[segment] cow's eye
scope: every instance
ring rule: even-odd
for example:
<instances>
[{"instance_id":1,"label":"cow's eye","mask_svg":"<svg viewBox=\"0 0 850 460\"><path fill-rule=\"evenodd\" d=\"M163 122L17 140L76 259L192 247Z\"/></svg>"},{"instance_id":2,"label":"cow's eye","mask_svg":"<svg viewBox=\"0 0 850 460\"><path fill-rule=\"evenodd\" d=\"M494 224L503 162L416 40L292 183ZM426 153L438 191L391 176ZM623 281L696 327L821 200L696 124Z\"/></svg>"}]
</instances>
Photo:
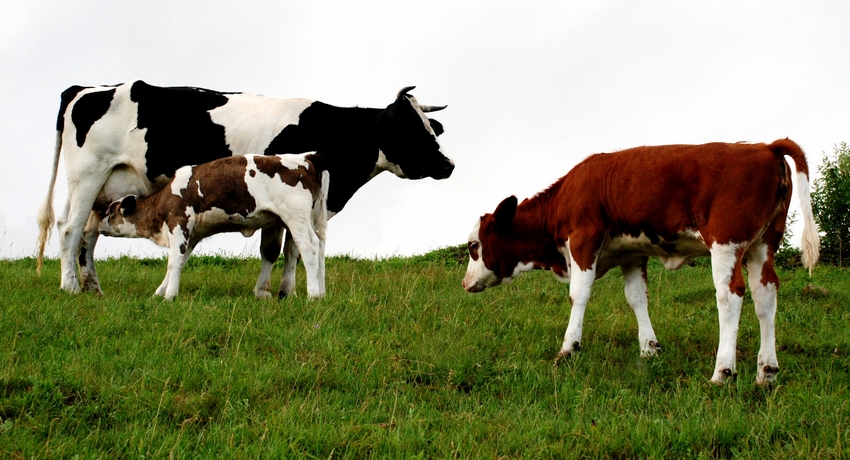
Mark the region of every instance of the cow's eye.
<instances>
[{"instance_id":1,"label":"cow's eye","mask_svg":"<svg viewBox=\"0 0 850 460\"><path fill-rule=\"evenodd\" d=\"M469 245L469 249L474 251L479 249L479 244L476 242L470 242Z\"/></svg>"}]
</instances>

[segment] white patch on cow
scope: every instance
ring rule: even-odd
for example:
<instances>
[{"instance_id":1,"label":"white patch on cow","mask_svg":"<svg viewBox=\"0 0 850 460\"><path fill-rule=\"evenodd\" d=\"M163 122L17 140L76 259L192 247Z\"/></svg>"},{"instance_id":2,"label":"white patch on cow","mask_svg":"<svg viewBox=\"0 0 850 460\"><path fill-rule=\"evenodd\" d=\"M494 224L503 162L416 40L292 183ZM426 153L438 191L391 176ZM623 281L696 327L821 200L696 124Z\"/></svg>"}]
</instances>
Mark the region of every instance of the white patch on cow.
<instances>
[{"instance_id":1,"label":"white patch on cow","mask_svg":"<svg viewBox=\"0 0 850 460\"><path fill-rule=\"evenodd\" d=\"M274 98L251 94L229 94L227 103L210 111L210 116L213 122L225 128L225 139L233 155L262 154L272 141L286 126L298 124L300 114L315 101L307 99L288 99ZM275 120L275 123L267 123L268 120ZM263 123L256 122L263 119Z\"/></svg>"},{"instance_id":2,"label":"white patch on cow","mask_svg":"<svg viewBox=\"0 0 850 460\"><path fill-rule=\"evenodd\" d=\"M464 278L462 282L464 289L470 292L478 292L482 291L486 288L500 284L501 282L497 275L484 264L483 257L485 249L481 244L479 237L480 223L480 218L475 224L467 240L471 243L477 243L479 248L477 261L470 257L467 270Z\"/></svg>"},{"instance_id":3,"label":"white patch on cow","mask_svg":"<svg viewBox=\"0 0 850 460\"><path fill-rule=\"evenodd\" d=\"M519 262L514 269L510 278L503 279L503 284L507 284L511 282L515 278L521 274L532 270L535 268L535 264L532 262Z\"/></svg>"},{"instance_id":4,"label":"white patch on cow","mask_svg":"<svg viewBox=\"0 0 850 460\"><path fill-rule=\"evenodd\" d=\"M572 257L569 248L569 240L567 240L562 247L558 247L558 251L564 256L566 263L566 271L564 275L559 275L553 271L553 274L557 280L564 283L568 283L570 281L571 265Z\"/></svg>"},{"instance_id":5,"label":"white patch on cow","mask_svg":"<svg viewBox=\"0 0 850 460\"><path fill-rule=\"evenodd\" d=\"M199 180L197 181L196 181L198 192L199 197L203 199L204 195L201 188L201 184Z\"/></svg>"},{"instance_id":6,"label":"white patch on cow","mask_svg":"<svg viewBox=\"0 0 850 460\"><path fill-rule=\"evenodd\" d=\"M185 166L178 169L175 173L174 179L171 183L171 191L174 195L182 197L182 190L185 190L187 188L192 175L193 168L190 166Z\"/></svg>"},{"instance_id":7,"label":"white patch on cow","mask_svg":"<svg viewBox=\"0 0 850 460\"><path fill-rule=\"evenodd\" d=\"M709 255L709 251L698 231L689 229L679 233L675 238L669 241L661 240L659 244L653 244L643 231L637 237L630 235L620 235L609 239L604 245L599 258L600 268L606 271L611 268L618 266L638 256L658 257L666 269L675 270L680 268L691 259Z\"/></svg>"},{"instance_id":8,"label":"white patch on cow","mask_svg":"<svg viewBox=\"0 0 850 460\"><path fill-rule=\"evenodd\" d=\"M374 169L370 175L370 179L373 178L380 173L384 171L389 171L395 175L401 178L407 178L406 174L402 170L400 166L387 160L386 155L379 149L378 156L378 160L376 164Z\"/></svg>"}]
</instances>

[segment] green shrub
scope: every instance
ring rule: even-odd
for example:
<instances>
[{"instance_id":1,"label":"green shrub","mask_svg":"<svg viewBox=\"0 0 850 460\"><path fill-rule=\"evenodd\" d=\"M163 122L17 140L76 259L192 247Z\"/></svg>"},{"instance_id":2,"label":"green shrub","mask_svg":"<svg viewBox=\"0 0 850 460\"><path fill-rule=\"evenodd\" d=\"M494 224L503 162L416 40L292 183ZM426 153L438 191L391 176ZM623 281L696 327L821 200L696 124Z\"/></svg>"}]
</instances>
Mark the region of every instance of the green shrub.
<instances>
[{"instance_id":1,"label":"green shrub","mask_svg":"<svg viewBox=\"0 0 850 460\"><path fill-rule=\"evenodd\" d=\"M814 216L821 232L821 261L838 266L845 266L850 265L850 212L850 146L843 142L834 147L833 155L824 154L823 164L817 168L821 176L814 181L812 193L812 204Z\"/></svg>"}]
</instances>

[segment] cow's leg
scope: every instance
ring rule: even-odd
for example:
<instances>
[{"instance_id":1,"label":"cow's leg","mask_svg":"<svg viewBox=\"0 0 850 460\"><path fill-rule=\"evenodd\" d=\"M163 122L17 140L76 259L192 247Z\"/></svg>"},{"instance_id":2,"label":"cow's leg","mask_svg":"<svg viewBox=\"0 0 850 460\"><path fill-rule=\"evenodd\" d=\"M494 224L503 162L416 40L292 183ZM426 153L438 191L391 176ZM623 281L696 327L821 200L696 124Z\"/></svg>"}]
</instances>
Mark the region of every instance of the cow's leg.
<instances>
[{"instance_id":1,"label":"cow's leg","mask_svg":"<svg viewBox=\"0 0 850 460\"><path fill-rule=\"evenodd\" d=\"M307 287L308 297L313 298L322 297L324 293L319 277L320 268L319 263L320 239L314 230L310 226L294 225L290 225L289 230L301 256L305 269L307 277Z\"/></svg>"},{"instance_id":2,"label":"cow's leg","mask_svg":"<svg viewBox=\"0 0 850 460\"><path fill-rule=\"evenodd\" d=\"M637 320L639 341L642 357L650 357L655 355L660 348L655 335L648 313L647 274L648 257L642 257L638 259L622 265L621 269L624 276L625 296L629 305L634 312Z\"/></svg>"},{"instance_id":3,"label":"cow's leg","mask_svg":"<svg viewBox=\"0 0 850 460\"><path fill-rule=\"evenodd\" d=\"M99 295L103 294L96 271L94 261L94 257L95 248L99 235L98 230L98 226L105 215L96 211L92 211L86 224L81 244L79 257L80 275L83 292L93 292Z\"/></svg>"},{"instance_id":4,"label":"cow's leg","mask_svg":"<svg viewBox=\"0 0 850 460\"><path fill-rule=\"evenodd\" d=\"M283 252L285 257L282 277L278 296L282 298L290 295L294 295L296 291L296 268L300 256L298 247L293 239L291 231L287 231L285 237Z\"/></svg>"},{"instance_id":5,"label":"cow's leg","mask_svg":"<svg viewBox=\"0 0 850 460\"><path fill-rule=\"evenodd\" d=\"M80 286L77 276L77 258L80 254L80 249L84 230L89 219L97 196L108 176L108 171L93 168L87 171L68 171L68 177L83 177L87 180L69 183L69 200L66 207L67 212L60 224L60 249L61 279L61 288L71 293L80 293Z\"/></svg>"},{"instance_id":6,"label":"cow's leg","mask_svg":"<svg viewBox=\"0 0 850 460\"><path fill-rule=\"evenodd\" d=\"M775 316L777 308L777 293L779 285L779 280L772 263L773 255L767 244L761 243L750 248L747 254L747 268L749 285L760 325L761 344L758 355L756 381L757 385L763 385L773 382L779 369L775 343Z\"/></svg>"},{"instance_id":7,"label":"cow's leg","mask_svg":"<svg viewBox=\"0 0 850 460\"><path fill-rule=\"evenodd\" d=\"M713 244L710 250L712 263L712 273L716 291L719 325L719 341L715 368L711 381L719 384L724 382L730 377L736 376L736 352L737 336L742 303L745 290L745 284L742 273L742 259L744 247L739 244Z\"/></svg>"},{"instance_id":8,"label":"cow's leg","mask_svg":"<svg viewBox=\"0 0 850 460\"><path fill-rule=\"evenodd\" d=\"M565 334L563 343L558 355L558 359L570 356L574 352L580 351L580 346L582 335L582 331L583 319L588 301L589 301L592 285L595 279L595 272L596 264L595 260L589 269L582 270L574 257L572 258L571 267L571 274L569 290L571 306L571 310L568 327Z\"/></svg>"},{"instance_id":9,"label":"cow's leg","mask_svg":"<svg viewBox=\"0 0 850 460\"><path fill-rule=\"evenodd\" d=\"M284 229L283 224L261 229L261 241L260 248L262 264L260 275L254 289L254 293L257 298L266 299L271 297L270 288L271 284L270 280L272 269L280 254Z\"/></svg>"}]
</instances>

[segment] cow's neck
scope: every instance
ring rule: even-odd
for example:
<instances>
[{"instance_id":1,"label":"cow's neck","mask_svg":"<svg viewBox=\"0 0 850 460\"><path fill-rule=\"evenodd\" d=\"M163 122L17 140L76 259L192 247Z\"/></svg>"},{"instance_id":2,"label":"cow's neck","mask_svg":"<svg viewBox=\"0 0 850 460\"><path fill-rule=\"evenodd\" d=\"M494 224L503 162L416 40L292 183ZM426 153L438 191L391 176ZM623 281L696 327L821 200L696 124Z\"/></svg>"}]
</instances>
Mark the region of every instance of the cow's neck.
<instances>
[{"instance_id":1,"label":"cow's neck","mask_svg":"<svg viewBox=\"0 0 850 460\"><path fill-rule=\"evenodd\" d=\"M368 108L342 108L316 102L302 114L297 125L287 127L279 138L280 144L285 152L275 151L275 142L270 146L266 153L297 153L315 150L325 160L330 179L328 198L328 209L334 214L339 212L351 198L355 192L373 177L379 154L379 142L377 120L384 109Z\"/></svg>"},{"instance_id":2,"label":"cow's neck","mask_svg":"<svg viewBox=\"0 0 850 460\"><path fill-rule=\"evenodd\" d=\"M552 270L559 274L566 273L567 263L565 258L559 250L559 246L563 245L564 241L559 241L550 225L551 208L550 204L554 196L550 189L518 204L516 215L512 222L512 232L517 232L519 238L527 242L523 249L535 264L535 268Z\"/></svg>"}]
</instances>

